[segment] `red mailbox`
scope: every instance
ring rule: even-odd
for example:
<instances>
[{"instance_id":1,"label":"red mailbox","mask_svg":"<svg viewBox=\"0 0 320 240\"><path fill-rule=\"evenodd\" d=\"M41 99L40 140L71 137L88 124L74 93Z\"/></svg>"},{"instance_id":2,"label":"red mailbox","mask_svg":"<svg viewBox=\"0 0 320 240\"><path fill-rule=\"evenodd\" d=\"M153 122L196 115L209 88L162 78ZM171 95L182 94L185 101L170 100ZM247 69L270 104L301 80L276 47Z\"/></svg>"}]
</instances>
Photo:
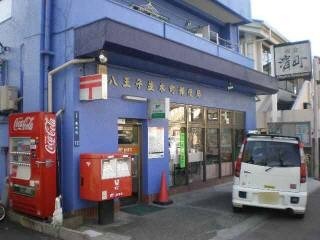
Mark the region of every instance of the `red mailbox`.
<instances>
[{"instance_id":1,"label":"red mailbox","mask_svg":"<svg viewBox=\"0 0 320 240\"><path fill-rule=\"evenodd\" d=\"M126 154L96 154L86 153L80 155L80 197L83 199L93 201L101 201L110 200L116 198L126 197L132 195L131 159L131 156Z\"/></svg>"}]
</instances>

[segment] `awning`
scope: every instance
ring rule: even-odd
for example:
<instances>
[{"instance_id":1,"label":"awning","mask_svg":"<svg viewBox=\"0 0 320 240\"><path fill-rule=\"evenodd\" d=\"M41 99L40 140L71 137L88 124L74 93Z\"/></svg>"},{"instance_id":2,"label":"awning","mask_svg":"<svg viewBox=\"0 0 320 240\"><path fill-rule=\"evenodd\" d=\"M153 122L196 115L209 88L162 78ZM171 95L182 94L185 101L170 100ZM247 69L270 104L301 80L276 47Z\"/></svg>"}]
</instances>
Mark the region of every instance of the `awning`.
<instances>
[{"instance_id":1,"label":"awning","mask_svg":"<svg viewBox=\"0 0 320 240\"><path fill-rule=\"evenodd\" d=\"M235 89L250 94L272 94L278 91L277 79L254 70L218 57L178 43L108 19L104 19L75 29L75 57L96 56L99 49L104 49L108 51L108 63L113 64L121 65L182 78L190 81L203 83L221 88L225 88L230 80L235 85Z\"/></svg>"}]
</instances>

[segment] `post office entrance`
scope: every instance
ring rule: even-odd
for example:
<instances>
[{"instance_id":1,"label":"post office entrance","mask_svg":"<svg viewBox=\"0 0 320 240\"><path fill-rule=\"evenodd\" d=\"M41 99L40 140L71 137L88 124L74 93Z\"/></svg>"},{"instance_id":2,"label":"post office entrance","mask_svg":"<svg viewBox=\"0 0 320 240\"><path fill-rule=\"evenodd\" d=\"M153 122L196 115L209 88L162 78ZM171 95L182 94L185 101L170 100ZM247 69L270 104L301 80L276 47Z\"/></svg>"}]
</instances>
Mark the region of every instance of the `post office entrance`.
<instances>
[{"instance_id":1,"label":"post office entrance","mask_svg":"<svg viewBox=\"0 0 320 240\"><path fill-rule=\"evenodd\" d=\"M132 157L132 190L133 192L131 197L121 199L121 205L125 205L134 204L141 201L142 190L141 187L141 176L142 178L141 169L141 128L142 122L136 119L118 119L118 152L126 154L130 154Z\"/></svg>"}]
</instances>

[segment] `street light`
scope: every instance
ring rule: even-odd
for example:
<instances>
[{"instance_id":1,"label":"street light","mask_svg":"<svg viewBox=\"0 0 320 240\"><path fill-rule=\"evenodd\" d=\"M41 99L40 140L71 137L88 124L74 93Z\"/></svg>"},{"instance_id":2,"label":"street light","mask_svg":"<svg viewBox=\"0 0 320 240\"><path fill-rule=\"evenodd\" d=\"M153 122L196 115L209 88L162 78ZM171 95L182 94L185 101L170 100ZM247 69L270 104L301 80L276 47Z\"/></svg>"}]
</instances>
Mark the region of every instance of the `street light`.
<instances>
[{"instance_id":1,"label":"street light","mask_svg":"<svg viewBox=\"0 0 320 240\"><path fill-rule=\"evenodd\" d=\"M103 50L101 50L99 54L98 59L101 64L106 64L108 60L106 52Z\"/></svg>"}]
</instances>

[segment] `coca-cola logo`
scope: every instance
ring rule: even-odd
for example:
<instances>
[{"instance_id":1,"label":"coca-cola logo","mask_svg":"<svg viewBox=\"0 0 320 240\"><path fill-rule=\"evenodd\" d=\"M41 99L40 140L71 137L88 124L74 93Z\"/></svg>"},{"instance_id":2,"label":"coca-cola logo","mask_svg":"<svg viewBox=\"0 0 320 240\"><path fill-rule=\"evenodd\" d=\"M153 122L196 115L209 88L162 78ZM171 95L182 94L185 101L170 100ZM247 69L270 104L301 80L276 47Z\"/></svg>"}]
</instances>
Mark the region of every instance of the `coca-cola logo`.
<instances>
[{"instance_id":1,"label":"coca-cola logo","mask_svg":"<svg viewBox=\"0 0 320 240\"><path fill-rule=\"evenodd\" d=\"M15 131L27 131L25 130L32 131L33 129L34 117L19 117L14 120L13 129Z\"/></svg>"},{"instance_id":2,"label":"coca-cola logo","mask_svg":"<svg viewBox=\"0 0 320 240\"><path fill-rule=\"evenodd\" d=\"M45 118L45 148L48 153L53 154L56 152L56 120L53 118Z\"/></svg>"}]
</instances>

